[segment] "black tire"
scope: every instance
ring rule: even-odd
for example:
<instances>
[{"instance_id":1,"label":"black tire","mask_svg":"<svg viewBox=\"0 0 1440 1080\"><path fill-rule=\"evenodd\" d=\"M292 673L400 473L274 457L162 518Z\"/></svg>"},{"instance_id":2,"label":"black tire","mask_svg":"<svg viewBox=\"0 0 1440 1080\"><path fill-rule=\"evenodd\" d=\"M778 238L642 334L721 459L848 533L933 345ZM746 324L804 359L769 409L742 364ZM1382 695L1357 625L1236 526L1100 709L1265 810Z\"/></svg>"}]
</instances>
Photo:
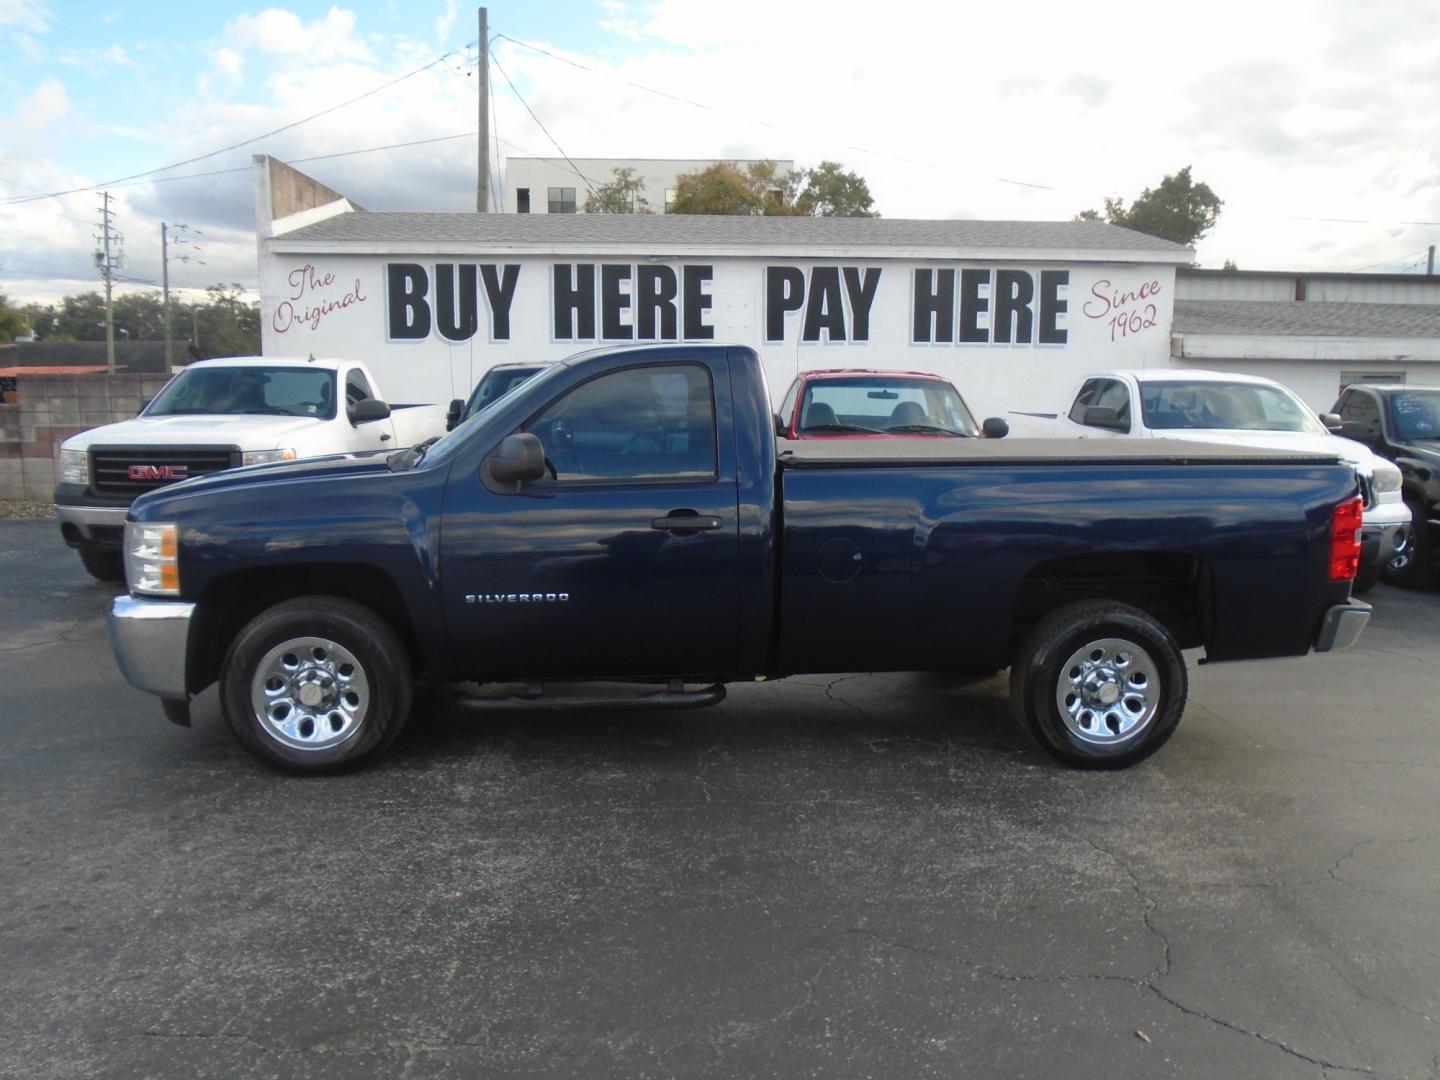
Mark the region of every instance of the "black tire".
<instances>
[{"instance_id":1,"label":"black tire","mask_svg":"<svg viewBox=\"0 0 1440 1080\"><path fill-rule=\"evenodd\" d=\"M78 553L84 568L95 579L104 582L125 582L125 577L122 552L118 550L101 548L86 545L79 548Z\"/></svg>"},{"instance_id":2,"label":"black tire","mask_svg":"<svg viewBox=\"0 0 1440 1080\"><path fill-rule=\"evenodd\" d=\"M296 773L325 773L352 766L389 746L404 728L412 703L413 683L408 651L392 627L373 610L347 599L325 596L307 596L281 602L258 615L240 631L228 649L220 674L220 698L224 719L239 742L267 764ZM269 684L256 683L262 663L273 673L277 697L269 701ZM252 704L252 692L267 696L266 721ZM315 702L302 699L306 682L316 683ZM283 719L290 719L294 732L281 731ZM274 718L283 707L287 716ZM355 708L345 699L354 696Z\"/></svg>"},{"instance_id":3,"label":"black tire","mask_svg":"<svg viewBox=\"0 0 1440 1080\"><path fill-rule=\"evenodd\" d=\"M1370 590L1379 582L1383 568L1383 563L1379 562L1372 565L1360 567L1352 584L1351 594L1357 596L1365 593Z\"/></svg>"},{"instance_id":4,"label":"black tire","mask_svg":"<svg viewBox=\"0 0 1440 1080\"><path fill-rule=\"evenodd\" d=\"M1416 589L1427 588L1435 583L1434 555L1428 533L1428 515L1423 500L1408 496L1406 500L1412 514L1412 533L1408 560L1397 569L1388 561L1382 569L1382 577L1387 583L1406 588Z\"/></svg>"},{"instance_id":5,"label":"black tire","mask_svg":"<svg viewBox=\"0 0 1440 1080\"><path fill-rule=\"evenodd\" d=\"M1184 713L1189 681L1181 649L1166 628L1148 613L1122 602L1096 600L1071 603L1046 615L1030 630L1020 647L1011 670L1010 701L1015 722L1036 745L1070 766L1094 769L1126 768L1150 756L1169 740ZM1102 650L1099 664L1092 655L1071 666L1081 649L1109 640L1122 644ZM1067 682L1064 698L1078 713L1062 715L1061 680ZM1092 691L1098 691L1097 701L1113 693L1110 704L1087 705ZM1075 672L1081 674L1078 693L1068 693Z\"/></svg>"}]
</instances>

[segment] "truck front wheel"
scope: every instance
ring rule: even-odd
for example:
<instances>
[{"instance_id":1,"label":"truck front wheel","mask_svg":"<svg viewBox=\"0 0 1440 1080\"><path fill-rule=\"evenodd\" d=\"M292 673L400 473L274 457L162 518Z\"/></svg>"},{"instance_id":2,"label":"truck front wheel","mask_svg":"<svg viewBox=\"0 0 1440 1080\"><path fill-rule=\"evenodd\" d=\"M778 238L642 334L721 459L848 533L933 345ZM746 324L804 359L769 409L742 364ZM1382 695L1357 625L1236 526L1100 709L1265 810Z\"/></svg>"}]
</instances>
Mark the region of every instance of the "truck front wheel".
<instances>
[{"instance_id":1,"label":"truck front wheel","mask_svg":"<svg viewBox=\"0 0 1440 1080\"><path fill-rule=\"evenodd\" d=\"M258 615L240 631L227 652L220 676L220 699L225 720L240 743L267 763L289 771L311 773L332 771L354 764L388 746L398 736L409 715L413 686L406 648L393 629L371 609L349 600L326 596L308 596L281 602Z\"/></svg>"},{"instance_id":2,"label":"truck front wheel","mask_svg":"<svg viewBox=\"0 0 1440 1080\"><path fill-rule=\"evenodd\" d=\"M125 577L122 551L115 549L108 549L87 544L78 548L79 557L86 571L96 580L104 582L125 582Z\"/></svg>"},{"instance_id":3,"label":"truck front wheel","mask_svg":"<svg viewBox=\"0 0 1440 1080\"><path fill-rule=\"evenodd\" d=\"M1121 768L1133 765L1158 750L1174 732L1186 705L1188 679L1181 649L1163 625L1141 609L1114 601L1081 601L1052 611L1032 628L1019 649L1011 672L1010 701L1017 724L1041 748L1069 765L1085 768Z\"/></svg>"}]
</instances>

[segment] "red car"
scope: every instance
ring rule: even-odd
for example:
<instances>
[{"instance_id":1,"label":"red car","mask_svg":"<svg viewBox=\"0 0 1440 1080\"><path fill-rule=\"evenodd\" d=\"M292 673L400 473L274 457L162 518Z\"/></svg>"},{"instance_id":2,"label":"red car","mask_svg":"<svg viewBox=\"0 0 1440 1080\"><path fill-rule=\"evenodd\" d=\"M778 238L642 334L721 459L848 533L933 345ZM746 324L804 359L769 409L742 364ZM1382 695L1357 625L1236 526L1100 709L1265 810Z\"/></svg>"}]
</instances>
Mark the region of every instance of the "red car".
<instances>
[{"instance_id":1,"label":"red car","mask_svg":"<svg viewBox=\"0 0 1440 1080\"><path fill-rule=\"evenodd\" d=\"M932 373L851 369L801 371L786 393L776 417L776 432L783 438L1003 437L1009 430L1005 420L989 418L980 429L960 394L948 380Z\"/></svg>"}]
</instances>

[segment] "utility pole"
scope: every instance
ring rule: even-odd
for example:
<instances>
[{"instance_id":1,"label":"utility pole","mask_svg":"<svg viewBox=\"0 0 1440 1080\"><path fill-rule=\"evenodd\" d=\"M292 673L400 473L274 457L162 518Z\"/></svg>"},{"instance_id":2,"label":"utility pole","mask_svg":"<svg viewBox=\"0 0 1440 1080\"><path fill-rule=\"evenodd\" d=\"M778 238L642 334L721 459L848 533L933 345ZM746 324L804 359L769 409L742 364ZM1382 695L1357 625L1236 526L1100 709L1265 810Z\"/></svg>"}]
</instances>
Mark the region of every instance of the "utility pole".
<instances>
[{"instance_id":1,"label":"utility pole","mask_svg":"<svg viewBox=\"0 0 1440 1080\"><path fill-rule=\"evenodd\" d=\"M184 262L196 261L200 265L206 264L191 254L171 256L170 249L188 244L198 256L202 251L189 237L205 235L196 230L192 230L187 224L177 223L172 225L162 222L162 277L165 350L165 362L168 368L173 362L172 350L173 346L172 321L168 268L171 258Z\"/></svg>"},{"instance_id":2,"label":"utility pole","mask_svg":"<svg viewBox=\"0 0 1440 1080\"><path fill-rule=\"evenodd\" d=\"M476 203L478 213L489 212L489 107L488 82L488 10L483 6L478 9L479 30L478 45L478 119L479 137Z\"/></svg>"},{"instance_id":3,"label":"utility pole","mask_svg":"<svg viewBox=\"0 0 1440 1080\"><path fill-rule=\"evenodd\" d=\"M110 208L111 196L107 191L102 193L101 216L101 233L95 237L102 244L102 250L96 252L97 268L101 271L105 286L105 313L107 370L110 375L116 372L113 311L112 304L113 276L116 260L112 255L112 240L117 239L113 226L113 216Z\"/></svg>"},{"instance_id":4,"label":"utility pole","mask_svg":"<svg viewBox=\"0 0 1440 1080\"><path fill-rule=\"evenodd\" d=\"M173 362L171 314L168 269L169 258L168 249L168 225L162 221L162 280L163 302L163 319L165 354L165 370L169 370Z\"/></svg>"},{"instance_id":5,"label":"utility pole","mask_svg":"<svg viewBox=\"0 0 1440 1080\"><path fill-rule=\"evenodd\" d=\"M1428 247L1427 258L1427 276L1434 276L1435 260L1436 246L1432 244Z\"/></svg>"}]
</instances>

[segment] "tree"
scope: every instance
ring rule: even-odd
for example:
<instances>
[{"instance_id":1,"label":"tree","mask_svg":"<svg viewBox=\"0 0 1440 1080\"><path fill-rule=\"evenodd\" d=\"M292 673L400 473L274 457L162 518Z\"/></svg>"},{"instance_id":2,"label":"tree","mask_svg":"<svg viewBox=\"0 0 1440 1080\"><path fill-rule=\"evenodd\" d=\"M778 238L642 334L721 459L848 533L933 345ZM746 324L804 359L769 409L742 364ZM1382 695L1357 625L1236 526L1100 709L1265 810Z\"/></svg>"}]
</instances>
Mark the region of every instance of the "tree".
<instances>
[{"instance_id":1,"label":"tree","mask_svg":"<svg viewBox=\"0 0 1440 1080\"><path fill-rule=\"evenodd\" d=\"M1207 184L1193 182L1189 165L1175 174L1165 176L1157 188L1148 188L1126 209L1122 198L1106 197L1104 211L1086 210L1076 215L1076 220L1108 222L1187 246L1193 245L1214 227L1223 203Z\"/></svg>"},{"instance_id":2,"label":"tree","mask_svg":"<svg viewBox=\"0 0 1440 1080\"><path fill-rule=\"evenodd\" d=\"M805 185L796 202L804 213L814 216L875 217L880 215L871 210L873 200L865 180L853 171L846 171L836 162L822 161L819 166L807 172Z\"/></svg>"},{"instance_id":3,"label":"tree","mask_svg":"<svg viewBox=\"0 0 1440 1080\"><path fill-rule=\"evenodd\" d=\"M199 350L205 357L218 357L259 354L260 348L259 307L243 298L244 290L237 282L229 285L217 284L207 287L208 303L192 306ZM176 339L184 337L186 327L183 321L176 325ZM187 311L182 319L192 314Z\"/></svg>"},{"instance_id":4,"label":"tree","mask_svg":"<svg viewBox=\"0 0 1440 1080\"><path fill-rule=\"evenodd\" d=\"M679 175L677 179L674 200L667 212L682 214L742 215L758 215L764 212L764 197L750 177L731 164L720 162L698 171Z\"/></svg>"},{"instance_id":5,"label":"tree","mask_svg":"<svg viewBox=\"0 0 1440 1080\"><path fill-rule=\"evenodd\" d=\"M856 173L844 171L838 163L825 161L813 169L782 172L773 160L750 163L744 171L729 163L718 163L678 178L675 199L668 211L672 213L738 215L795 216L877 216L870 208L873 203L866 181Z\"/></svg>"},{"instance_id":6,"label":"tree","mask_svg":"<svg viewBox=\"0 0 1440 1080\"><path fill-rule=\"evenodd\" d=\"M26 333L28 329L28 323L22 311L11 306L9 299L4 293L0 291L0 341L9 341Z\"/></svg>"},{"instance_id":7,"label":"tree","mask_svg":"<svg viewBox=\"0 0 1440 1080\"><path fill-rule=\"evenodd\" d=\"M583 208L585 213L642 214L652 213L648 201L644 196L644 181L632 167L617 167L612 170L612 180L599 186L586 200Z\"/></svg>"},{"instance_id":8,"label":"tree","mask_svg":"<svg viewBox=\"0 0 1440 1080\"><path fill-rule=\"evenodd\" d=\"M163 340L163 300L161 292L130 293L116 296L113 301L113 316L117 330L117 338L122 327L127 332L129 340Z\"/></svg>"}]
</instances>

